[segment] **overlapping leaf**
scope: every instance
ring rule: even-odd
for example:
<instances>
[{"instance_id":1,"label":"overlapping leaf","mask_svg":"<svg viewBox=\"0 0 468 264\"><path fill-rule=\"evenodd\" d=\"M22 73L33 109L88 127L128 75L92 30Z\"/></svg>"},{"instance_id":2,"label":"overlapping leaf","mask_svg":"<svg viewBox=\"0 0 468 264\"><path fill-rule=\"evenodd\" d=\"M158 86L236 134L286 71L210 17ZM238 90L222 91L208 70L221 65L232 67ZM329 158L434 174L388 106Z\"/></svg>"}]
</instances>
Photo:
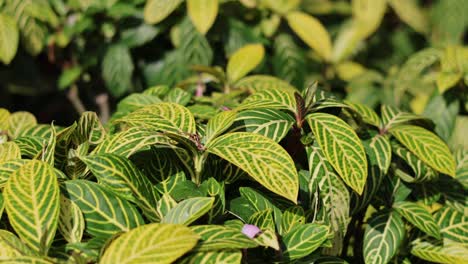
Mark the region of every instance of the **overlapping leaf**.
<instances>
[{"instance_id":1,"label":"overlapping leaf","mask_svg":"<svg viewBox=\"0 0 468 264\"><path fill-rule=\"evenodd\" d=\"M119 232L126 232L144 223L141 216L135 207L125 200L117 196L112 192L96 183L84 180L71 180L64 183L62 190L65 196L77 205L81 210L84 216L86 225L86 232L97 237L107 238Z\"/></svg>"},{"instance_id":2,"label":"overlapping leaf","mask_svg":"<svg viewBox=\"0 0 468 264\"><path fill-rule=\"evenodd\" d=\"M321 149L324 155L346 184L359 194L362 194L367 178L367 161L363 146L360 140L352 128L342 120L335 116L323 113L314 113L307 116L306 118Z\"/></svg>"},{"instance_id":3,"label":"overlapping leaf","mask_svg":"<svg viewBox=\"0 0 468 264\"><path fill-rule=\"evenodd\" d=\"M209 211L213 205L215 199L211 197L196 197L187 199L181 202L172 208L164 217L161 221L161 223L169 223L178 224L189 225Z\"/></svg>"},{"instance_id":4,"label":"overlapping leaf","mask_svg":"<svg viewBox=\"0 0 468 264\"><path fill-rule=\"evenodd\" d=\"M158 199L158 196L151 183L145 176L131 161L124 157L113 154L99 154L80 158L85 163L102 186L106 187L113 191L117 195L125 199L136 203L142 210L146 217L153 222L157 222L161 218L156 209L156 203Z\"/></svg>"},{"instance_id":5,"label":"overlapping leaf","mask_svg":"<svg viewBox=\"0 0 468 264\"><path fill-rule=\"evenodd\" d=\"M148 2L147 0L144 10L144 16L145 22L149 23L150 24L155 24L163 20L175 10L183 1L184 0L149 0Z\"/></svg>"},{"instance_id":6,"label":"overlapping leaf","mask_svg":"<svg viewBox=\"0 0 468 264\"><path fill-rule=\"evenodd\" d=\"M131 127L135 127L151 129L164 132L180 134L181 133L195 133L196 129L195 121L193 116L188 109L178 104L172 103L159 103L144 107L131 113L124 118L114 121L117 123L123 123Z\"/></svg>"},{"instance_id":7,"label":"overlapping leaf","mask_svg":"<svg viewBox=\"0 0 468 264\"><path fill-rule=\"evenodd\" d=\"M237 112L233 111L224 111L216 115L208 121L206 128L205 135L205 142L208 143L213 139L221 134L232 125L237 116Z\"/></svg>"},{"instance_id":8,"label":"overlapping leaf","mask_svg":"<svg viewBox=\"0 0 468 264\"><path fill-rule=\"evenodd\" d=\"M11 160L16 159L20 159L21 157L21 151L17 144L14 142L6 142L2 144L0 144L0 163Z\"/></svg>"},{"instance_id":9,"label":"overlapping leaf","mask_svg":"<svg viewBox=\"0 0 468 264\"><path fill-rule=\"evenodd\" d=\"M391 134L396 137L399 141L421 160L434 169L442 173L455 177L455 161L450 151L445 143L439 138L428 130L417 126L407 125L401 125L390 130ZM431 153L431 155L427 155L427 153Z\"/></svg>"},{"instance_id":10,"label":"overlapping leaf","mask_svg":"<svg viewBox=\"0 0 468 264\"><path fill-rule=\"evenodd\" d=\"M296 101L292 92L275 89L270 89L268 90L262 90L255 93L244 100L236 109L237 110L261 109L264 108L271 109L288 110L295 114L296 110Z\"/></svg>"},{"instance_id":11,"label":"overlapping leaf","mask_svg":"<svg viewBox=\"0 0 468 264\"><path fill-rule=\"evenodd\" d=\"M421 116L410 113L402 111L395 107L387 105L382 105L381 109L382 123L384 127L385 130L388 130L398 125L410 122L410 121L421 120L428 120Z\"/></svg>"},{"instance_id":12,"label":"overlapping leaf","mask_svg":"<svg viewBox=\"0 0 468 264\"><path fill-rule=\"evenodd\" d=\"M291 260L297 259L308 255L315 251L322 243L326 240L328 231L328 227L324 225L314 224L307 224L301 225L295 228L285 235L283 237L283 242L285 246L284 256Z\"/></svg>"},{"instance_id":13,"label":"overlapping leaf","mask_svg":"<svg viewBox=\"0 0 468 264\"><path fill-rule=\"evenodd\" d=\"M5 162L0 163L0 187L3 187L6 183L12 173L13 173L22 166L29 161L26 160L16 159Z\"/></svg>"},{"instance_id":14,"label":"overlapping leaf","mask_svg":"<svg viewBox=\"0 0 468 264\"><path fill-rule=\"evenodd\" d=\"M365 263L372 263L381 264L388 263L396 253L403 240L405 232L404 224L399 214L395 212L383 211L372 216L368 221L364 236L363 252Z\"/></svg>"},{"instance_id":15,"label":"overlapping leaf","mask_svg":"<svg viewBox=\"0 0 468 264\"><path fill-rule=\"evenodd\" d=\"M85 227L85 223L83 215L79 207L75 203L71 201L67 198L61 195L60 200L60 209L58 225L58 230L67 242L72 243L77 243L81 242L83 235Z\"/></svg>"},{"instance_id":16,"label":"overlapping leaf","mask_svg":"<svg viewBox=\"0 0 468 264\"><path fill-rule=\"evenodd\" d=\"M37 125L37 121L35 117L31 113L22 111L21 111L13 113L9 116L8 123L8 134L11 138L15 138L17 137L26 130Z\"/></svg>"},{"instance_id":17,"label":"overlapping leaf","mask_svg":"<svg viewBox=\"0 0 468 264\"><path fill-rule=\"evenodd\" d=\"M431 262L444 263L468 263L468 250L464 246L457 244L451 244L443 246L434 245L427 242L416 242L413 246L410 253L420 258Z\"/></svg>"},{"instance_id":18,"label":"overlapping leaf","mask_svg":"<svg viewBox=\"0 0 468 264\"><path fill-rule=\"evenodd\" d=\"M234 249L253 248L259 246L254 241L234 228L217 225L201 225L197 226L194 226L190 228L193 232L200 236L200 240L198 244L194 250L198 251L231 250Z\"/></svg>"},{"instance_id":19,"label":"overlapping leaf","mask_svg":"<svg viewBox=\"0 0 468 264\"><path fill-rule=\"evenodd\" d=\"M438 211L434 216L440 229L440 232L443 238L445 238L465 245L468 244L468 218L466 214L464 215L456 210L453 209L448 206L446 206Z\"/></svg>"},{"instance_id":20,"label":"overlapping leaf","mask_svg":"<svg viewBox=\"0 0 468 264\"><path fill-rule=\"evenodd\" d=\"M5 261L12 258L28 255L34 255L35 253L27 246L14 234L6 230L0 230L0 262Z\"/></svg>"},{"instance_id":21,"label":"overlapping leaf","mask_svg":"<svg viewBox=\"0 0 468 264\"><path fill-rule=\"evenodd\" d=\"M265 51L263 45L259 44L250 44L246 45L235 52L229 59L226 71L228 78L232 84L234 83L243 77L248 73L257 67L258 63L259 65L263 59Z\"/></svg>"},{"instance_id":22,"label":"overlapping leaf","mask_svg":"<svg viewBox=\"0 0 468 264\"><path fill-rule=\"evenodd\" d=\"M172 224L157 224L155 223L141 226L133 229L112 241L103 254L99 262L103 264L126 263L159 263L157 264L171 263L183 255L195 246L199 238L199 236L185 226Z\"/></svg>"},{"instance_id":23,"label":"overlapping leaf","mask_svg":"<svg viewBox=\"0 0 468 264\"><path fill-rule=\"evenodd\" d=\"M393 204L393 208L395 208L397 212L412 224L429 235L430 235L440 240L440 233L439 228L431 214L423 206L413 202L402 201Z\"/></svg>"},{"instance_id":24,"label":"overlapping leaf","mask_svg":"<svg viewBox=\"0 0 468 264\"><path fill-rule=\"evenodd\" d=\"M236 87L246 90L250 92L257 92L265 90L282 90L282 91L294 93L297 89L289 84L289 83L273 76L263 75L254 75L243 78L236 83Z\"/></svg>"},{"instance_id":25,"label":"overlapping leaf","mask_svg":"<svg viewBox=\"0 0 468 264\"><path fill-rule=\"evenodd\" d=\"M282 147L272 140L266 137L251 133L245 132L236 132L227 134L219 137L212 141L207 147L207 151L220 157L234 164L244 170L253 178L268 189L296 203L298 192L298 176L292 159L286 151Z\"/></svg>"},{"instance_id":26,"label":"overlapping leaf","mask_svg":"<svg viewBox=\"0 0 468 264\"><path fill-rule=\"evenodd\" d=\"M11 224L16 232L25 243L35 251L42 255L46 255L52 243L56 230L58 221L60 204L59 197L59 189L57 177L52 167L46 163L41 161L34 160L29 161L10 176L5 187L4 195L6 210Z\"/></svg>"},{"instance_id":27,"label":"overlapping leaf","mask_svg":"<svg viewBox=\"0 0 468 264\"><path fill-rule=\"evenodd\" d=\"M277 142L280 142L287 134L290 130L295 121L292 116L279 110L271 109L265 108L267 109L254 109L242 111L237 115L235 128L230 132L239 131L244 131L259 134L267 137L272 139Z\"/></svg>"},{"instance_id":28,"label":"overlapping leaf","mask_svg":"<svg viewBox=\"0 0 468 264\"><path fill-rule=\"evenodd\" d=\"M363 104L355 103L346 100L346 104L349 105L352 109L354 111L360 115L365 123L372 125L376 127L380 127L381 125L381 121L379 117L375 112L373 109L368 106Z\"/></svg>"},{"instance_id":29,"label":"overlapping leaf","mask_svg":"<svg viewBox=\"0 0 468 264\"><path fill-rule=\"evenodd\" d=\"M238 250L236 251L223 250L219 251L213 251L193 253L188 255L180 261L180 264L205 264L216 263L237 264L241 264L242 258L242 252Z\"/></svg>"}]
</instances>

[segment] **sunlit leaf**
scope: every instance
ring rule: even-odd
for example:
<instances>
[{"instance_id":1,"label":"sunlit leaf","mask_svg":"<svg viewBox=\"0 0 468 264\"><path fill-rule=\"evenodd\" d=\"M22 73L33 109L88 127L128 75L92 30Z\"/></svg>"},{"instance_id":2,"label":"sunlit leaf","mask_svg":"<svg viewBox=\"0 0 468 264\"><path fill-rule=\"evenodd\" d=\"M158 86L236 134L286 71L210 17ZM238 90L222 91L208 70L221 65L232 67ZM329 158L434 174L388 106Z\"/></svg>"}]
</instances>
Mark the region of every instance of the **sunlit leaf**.
<instances>
[{"instance_id":1,"label":"sunlit leaf","mask_svg":"<svg viewBox=\"0 0 468 264\"><path fill-rule=\"evenodd\" d=\"M254 241L234 228L217 225L201 225L197 226L189 227L193 232L200 236L200 241L194 249L194 251L205 251L234 249L253 248L259 246Z\"/></svg>"},{"instance_id":2,"label":"sunlit leaf","mask_svg":"<svg viewBox=\"0 0 468 264\"><path fill-rule=\"evenodd\" d=\"M259 44L250 44L241 48L234 53L229 59L226 71L229 79L231 83L234 83L243 77L248 73L257 67L263 59L265 51L263 45Z\"/></svg>"},{"instance_id":3,"label":"sunlit leaf","mask_svg":"<svg viewBox=\"0 0 468 264\"><path fill-rule=\"evenodd\" d=\"M293 162L290 156L282 147L272 140L266 137L251 133L245 132L236 132L227 134L219 137L212 141L207 147L207 151L221 157L246 171L249 175L268 189L296 203L298 192L298 176Z\"/></svg>"},{"instance_id":4,"label":"sunlit leaf","mask_svg":"<svg viewBox=\"0 0 468 264\"><path fill-rule=\"evenodd\" d=\"M326 240L328 231L328 227L323 225L313 224L309 223L309 224L300 225L295 228L285 235L283 237L283 242L285 246L284 256L291 260L297 259L308 255L313 252Z\"/></svg>"},{"instance_id":5,"label":"sunlit leaf","mask_svg":"<svg viewBox=\"0 0 468 264\"><path fill-rule=\"evenodd\" d=\"M145 22L146 22L150 24L155 24L163 20L175 10L183 1L184 0L148 0L146 3L144 10L144 16Z\"/></svg>"},{"instance_id":6,"label":"sunlit leaf","mask_svg":"<svg viewBox=\"0 0 468 264\"><path fill-rule=\"evenodd\" d=\"M19 31L14 18L4 13L0 13L0 60L5 64L9 64L12 60L16 54L18 46L19 40Z\"/></svg>"},{"instance_id":7,"label":"sunlit leaf","mask_svg":"<svg viewBox=\"0 0 468 264\"><path fill-rule=\"evenodd\" d=\"M206 197L196 197L194 198L190 198L183 201L178 204L167 213L162 220L161 223L169 223L178 224L189 225L209 211L213 205L215 199L211 197L210 198Z\"/></svg>"},{"instance_id":8,"label":"sunlit leaf","mask_svg":"<svg viewBox=\"0 0 468 264\"><path fill-rule=\"evenodd\" d=\"M157 264L171 263L183 255L195 246L199 238L199 236L185 226L173 224L157 224L155 223L141 226L133 229L113 240L104 252L99 262L104 264L125 263L159 263Z\"/></svg>"},{"instance_id":9,"label":"sunlit leaf","mask_svg":"<svg viewBox=\"0 0 468 264\"><path fill-rule=\"evenodd\" d=\"M402 216L409 222L414 225L421 230L430 235L440 240L440 233L439 228L431 214L423 206L413 202L402 201L393 204L393 208L395 208L398 213Z\"/></svg>"},{"instance_id":10,"label":"sunlit leaf","mask_svg":"<svg viewBox=\"0 0 468 264\"><path fill-rule=\"evenodd\" d=\"M213 24L216 18L218 11L218 0L187 0L187 7L188 13L193 23L199 32L203 34L206 34Z\"/></svg>"}]
</instances>

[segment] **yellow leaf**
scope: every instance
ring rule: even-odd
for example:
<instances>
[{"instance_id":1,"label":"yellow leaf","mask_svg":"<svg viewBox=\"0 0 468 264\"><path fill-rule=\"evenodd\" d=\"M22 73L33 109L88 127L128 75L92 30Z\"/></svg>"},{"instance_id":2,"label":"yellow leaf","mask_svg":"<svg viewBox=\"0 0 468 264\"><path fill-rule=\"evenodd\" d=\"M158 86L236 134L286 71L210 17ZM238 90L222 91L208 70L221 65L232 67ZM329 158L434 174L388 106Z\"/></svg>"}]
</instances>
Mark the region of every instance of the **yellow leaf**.
<instances>
[{"instance_id":1,"label":"yellow leaf","mask_svg":"<svg viewBox=\"0 0 468 264\"><path fill-rule=\"evenodd\" d=\"M362 39L367 37L377 30L382 20L386 10L386 0L352 0L352 7L353 15L354 19L358 20L360 24L360 27L364 27L363 32Z\"/></svg>"},{"instance_id":2,"label":"yellow leaf","mask_svg":"<svg viewBox=\"0 0 468 264\"><path fill-rule=\"evenodd\" d=\"M163 20L164 19L174 11L180 4L183 0L148 0L146 3L144 10L144 21L150 24L155 24Z\"/></svg>"},{"instance_id":3,"label":"yellow leaf","mask_svg":"<svg viewBox=\"0 0 468 264\"><path fill-rule=\"evenodd\" d=\"M187 3L188 14L192 21L196 29L202 34L206 34L213 24L216 18L218 11L218 0L188 0Z\"/></svg>"},{"instance_id":4,"label":"yellow leaf","mask_svg":"<svg viewBox=\"0 0 468 264\"><path fill-rule=\"evenodd\" d=\"M302 12L292 12L286 16L289 25L293 30L307 45L313 49L319 54L321 58L327 61L330 59L332 46L330 37L327 31L320 21L313 17Z\"/></svg>"},{"instance_id":5,"label":"yellow leaf","mask_svg":"<svg viewBox=\"0 0 468 264\"><path fill-rule=\"evenodd\" d=\"M416 114L422 114L429 100L429 95L424 93L420 93L422 94L417 94L412 100L410 103L411 110Z\"/></svg>"},{"instance_id":6,"label":"yellow leaf","mask_svg":"<svg viewBox=\"0 0 468 264\"><path fill-rule=\"evenodd\" d=\"M339 77L343 80L348 81L357 76L365 72L367 70L361 64L354 62L350 61L346 61L337 65L336 66L336 70Z\"/></svg>"},{"instance_id":7,"label":"yellow leaf","mask_svg":"<svg viewBox=\"0 0 468 264\"><path fill-rule=\"evenodd\" d=\"M237 81L243 77L248 73L258 66L263 59L265 51L263 45L259 44L250 44L241 48L234 53L231 57L228 62L227 69L227 74L229 79L232 84Z\"/></svg>"},{"instance_id":8,"label":"yellow leaf","mask_svg":"<svg viewBox=\"0 0 468 264\"><path fill-rule=\"evenodd\" d=\"M262 3L268 7L270 9L279 14L285 14L295 9L300 5L301 1L302 0L263 0Z\"/></svg>"},{"instance_id":9,"label":"yellow leaf","mask_svg":"<svg viewBox=\"0 0 468 264\"><path fill-rule=\"evenodd\" d=\"M396 13L400 18L402 20L418 32L422 33L426 33L428 31L429 27L427 18L415 0L389 0L390 6L394 9Z\"/></svg>"}]
</instances>

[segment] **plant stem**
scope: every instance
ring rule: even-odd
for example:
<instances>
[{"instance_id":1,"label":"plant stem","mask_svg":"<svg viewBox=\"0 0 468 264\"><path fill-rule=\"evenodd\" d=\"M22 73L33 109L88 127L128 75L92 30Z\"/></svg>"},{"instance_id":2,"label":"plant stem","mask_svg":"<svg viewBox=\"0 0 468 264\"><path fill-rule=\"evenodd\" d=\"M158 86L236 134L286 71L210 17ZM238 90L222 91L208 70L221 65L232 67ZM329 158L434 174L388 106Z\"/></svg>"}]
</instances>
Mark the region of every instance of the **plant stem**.
<instances>
[{"instance_id":1,"label":"plant stem","mask_svg":"<svg viewBox=\"0 0 468 264\"><path fill-rule=\"evenodd\" d=\"M203 171L204 163L206 159L208 154L207 152L204 152L194 157L194 161L195 173L194 178L192 178L192 181L198 185L201 184L201 176Z\"/></svg>"},{"instance_id":2,"label":"plant stem","mask_svg":"<svg viewBox=\"0 0 468 264\"><path fill-rule=\"evenodd\" d=\"M70 101L75 109L80 115L84 112L86 111L86 110L82 102L79 97L78 88L76 85L77 84L72 84L67 94L67 97Z\"/></svg>"},{"instance_id":3,"label":"plant stem","mask_svg":"<svg viewBox=\"0 0 468 264\"><path fill-rule=\"evenodd\" d=\"M96 96L95 101L99 108L99 116L102 123L105 124L107 123L110 117L110 108L108 100L109 99L108 94L104 93L103 93Z\"/></svg>"}]
</instances>

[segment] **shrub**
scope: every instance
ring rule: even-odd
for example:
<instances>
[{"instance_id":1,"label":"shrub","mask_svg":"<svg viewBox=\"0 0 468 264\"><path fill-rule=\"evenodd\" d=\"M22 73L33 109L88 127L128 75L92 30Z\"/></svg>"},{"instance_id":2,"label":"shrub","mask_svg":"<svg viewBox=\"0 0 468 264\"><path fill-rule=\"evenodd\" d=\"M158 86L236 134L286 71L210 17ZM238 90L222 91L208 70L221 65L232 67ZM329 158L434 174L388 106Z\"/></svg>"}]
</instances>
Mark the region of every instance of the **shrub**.
<instances>
[{"instance_id":1,"label":"shrub","mask_svg":"<svg viewBox=\"0 0 468 264\"><path fill-rule=\"evenodd\" d=\"M107 263L176 262L184 263L246 262L346 262L386 263L392 260L417 262L422 260L446 263L466 262L465 214L467 153L461 150L452 155L445 142L431 131L434 126L432 120L383 104L379 114L362 104L341 101L314 85L301 92L284 82L271 76L247 76L238 95L229 99L242 101L230 110L212 111L217 98L193 98L191 94L159 85L123 99L106 129L94 112L86 112L72 126L38 125L30 113L1 110L3 139L0 149L1 209L5 208L1 231L2 257L13 261L54 263L70 261Z\"/></svg>"}]
</instances>

